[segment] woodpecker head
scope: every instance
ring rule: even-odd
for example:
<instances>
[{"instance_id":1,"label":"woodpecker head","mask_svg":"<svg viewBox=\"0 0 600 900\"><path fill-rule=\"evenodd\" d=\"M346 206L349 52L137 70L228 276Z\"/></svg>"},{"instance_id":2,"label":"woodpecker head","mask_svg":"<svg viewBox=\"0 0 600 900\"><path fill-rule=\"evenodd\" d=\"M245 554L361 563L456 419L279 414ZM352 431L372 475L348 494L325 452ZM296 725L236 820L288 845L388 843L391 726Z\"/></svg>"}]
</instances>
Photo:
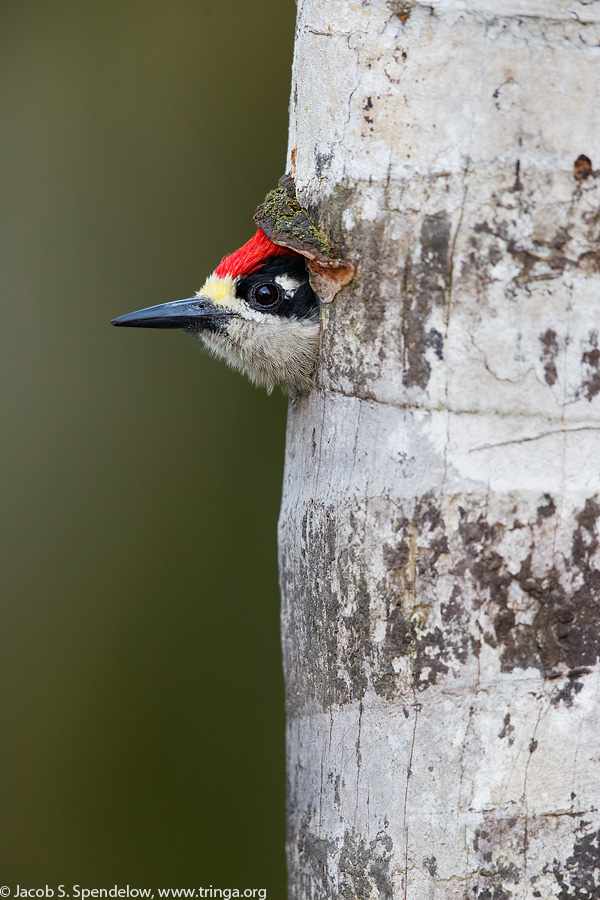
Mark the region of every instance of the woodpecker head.
<instances>
[{"instance_id":1,"label":"woodpecker head","mask_svg":"<svg viewBox=\"0 0 600 900\"><path fill-rule=\"evenodd\" d=\"M161 328L181 328L198 335L208 349L248 376L253 383L270 391L277 385L292 396L310 390L319 347L319 298L311 288L304 256L272 242L259 228L254 237L234 253L226 256L194 297L150 307L113 320L113 325Z\"/></svg>"}]
</instances>

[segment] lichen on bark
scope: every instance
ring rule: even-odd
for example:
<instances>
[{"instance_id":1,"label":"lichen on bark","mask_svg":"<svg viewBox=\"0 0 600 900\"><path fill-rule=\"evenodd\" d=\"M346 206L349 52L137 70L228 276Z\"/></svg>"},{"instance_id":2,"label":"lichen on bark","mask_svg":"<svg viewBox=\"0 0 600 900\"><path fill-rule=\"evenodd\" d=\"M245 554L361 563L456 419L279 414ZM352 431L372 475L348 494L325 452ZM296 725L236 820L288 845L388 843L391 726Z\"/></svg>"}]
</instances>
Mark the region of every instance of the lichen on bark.
<instances>
[{"instance_id":1,"label":"lichen on bark","mask_svg":"<svg viewBox=\"0 0 600 900\"><path fill-rule=\"evenodd\" d=\"M319 296L322 302L330 303L342 287L350 283L354 275L354 268L351 263L343 258L339 248L334 245L324 231L313 222L308 213L298 202L294 180L291 175L286 174L280 178L278 186L267 194L265 200L254 213L254 222L275 244L289 248L305 257L312 286Z\"/></svg>"}]
</instances>

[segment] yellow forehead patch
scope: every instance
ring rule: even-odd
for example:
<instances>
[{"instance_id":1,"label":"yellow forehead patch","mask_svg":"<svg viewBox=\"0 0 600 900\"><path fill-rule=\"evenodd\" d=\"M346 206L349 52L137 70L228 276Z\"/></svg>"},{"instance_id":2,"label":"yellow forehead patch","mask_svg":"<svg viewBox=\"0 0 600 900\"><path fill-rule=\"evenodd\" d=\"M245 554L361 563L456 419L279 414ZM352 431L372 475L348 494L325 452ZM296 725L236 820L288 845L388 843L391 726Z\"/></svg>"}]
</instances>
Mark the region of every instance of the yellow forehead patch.
<instances>
[{"instance_id":1,"label":"yellow forehead patch","mask_svg":"<svg viewBox=\"0 0 600 900\"><path fill-rule=\"evenodd\" d=\"M230 276L219 277L214 273L208 277L202 288L198 291L196 296L200 297L204 297L219 305L223 305L231 308L239 305L239 301L235 296L234 279Z\"/></svg>"}]
</instances>

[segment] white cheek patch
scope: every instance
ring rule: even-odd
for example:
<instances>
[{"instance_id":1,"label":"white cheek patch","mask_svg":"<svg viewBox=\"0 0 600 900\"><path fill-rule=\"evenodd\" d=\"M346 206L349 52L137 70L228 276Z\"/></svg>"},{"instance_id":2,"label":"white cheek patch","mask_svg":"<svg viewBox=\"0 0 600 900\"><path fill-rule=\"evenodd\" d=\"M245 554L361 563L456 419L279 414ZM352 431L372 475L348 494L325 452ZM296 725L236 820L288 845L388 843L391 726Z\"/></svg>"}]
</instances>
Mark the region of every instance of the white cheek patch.
<instances>
[{"instance_id":1,"label":"white cheek patch","mask_svg":"<svg viewBox=\"0 0 600 900\"><path fill-rule=\"evenodd\" d=\"M287 275L282 275L280 276L276 276L274 280L277 284L283 291L287 293L291 293L295 292L301 283L295 279Z\"/></svg>"}]
</instances>

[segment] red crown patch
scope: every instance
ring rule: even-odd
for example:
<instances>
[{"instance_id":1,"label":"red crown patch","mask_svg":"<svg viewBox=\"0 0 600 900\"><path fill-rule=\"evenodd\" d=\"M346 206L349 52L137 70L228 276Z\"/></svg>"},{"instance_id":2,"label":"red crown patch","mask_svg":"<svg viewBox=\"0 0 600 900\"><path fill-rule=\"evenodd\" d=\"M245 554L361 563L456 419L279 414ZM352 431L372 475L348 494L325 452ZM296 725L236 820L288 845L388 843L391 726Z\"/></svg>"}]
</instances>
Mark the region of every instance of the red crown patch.
<instances>
[{"instance_id":1,"label":"red crown patch","mask_svg":"<svg viewBox=\"0 0 600 900\"><path fill-rule=\"evenodd\" d=\"M236 251L224 257L216 269L215 274L221 277L227 276L236 277L249 274L264 262L269 257L280 255L294 255L293 251L272 242L259 228L255 235L246 243Z\"/></svg>"}]
</instances>

